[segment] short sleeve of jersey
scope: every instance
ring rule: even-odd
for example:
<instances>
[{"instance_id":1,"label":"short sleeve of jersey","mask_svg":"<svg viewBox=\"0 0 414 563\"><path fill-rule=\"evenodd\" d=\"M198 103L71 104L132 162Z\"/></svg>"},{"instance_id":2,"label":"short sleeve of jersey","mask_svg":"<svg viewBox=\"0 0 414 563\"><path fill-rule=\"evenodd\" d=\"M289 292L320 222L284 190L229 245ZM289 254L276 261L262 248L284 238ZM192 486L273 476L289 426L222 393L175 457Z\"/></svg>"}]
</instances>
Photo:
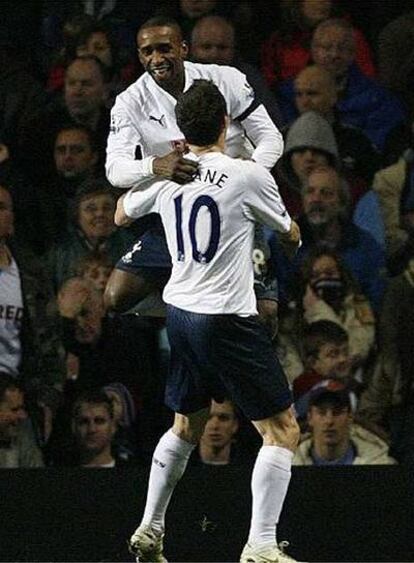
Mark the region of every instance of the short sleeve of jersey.
<instances>
[{"instance_id":1,"label":"short sleeve of jersey","mask_svg":"<svg viewBox=\"0 0 414 563\"><path fill-rule=\"evenodd\" d=\"M260 105L256 99L254 90L249 83L246 76L238 70L232 67L212 65L216 74L216 82L220 90L226 99L227 107L230 117L234 120L241 120L245 117Z\"/></svg>"},{"instance_id":2,"label":"short sleeve of jersey","mask_svg":"<svg viewBox=\"0 0 414 563\"><path fill-rule=\"evenodd\" d=\"M283 233L289 231L291 227L291 218L279 193L278 188L272 175L263 167L257 163L249 162L243 162L243 166L245 173L245 188L243 200L244 206L244 213L251 221L257 221L268 226L273 229Z\"/></svg>"}]
</instances>

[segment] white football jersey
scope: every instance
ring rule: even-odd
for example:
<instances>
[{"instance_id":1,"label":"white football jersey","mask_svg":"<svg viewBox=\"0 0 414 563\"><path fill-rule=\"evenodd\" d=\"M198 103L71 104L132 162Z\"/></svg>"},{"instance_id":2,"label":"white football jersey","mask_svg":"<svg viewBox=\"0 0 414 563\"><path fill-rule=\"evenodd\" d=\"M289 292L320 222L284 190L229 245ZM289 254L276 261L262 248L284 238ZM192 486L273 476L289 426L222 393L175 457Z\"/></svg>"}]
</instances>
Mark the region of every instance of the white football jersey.
<instances>
[{"instance_id":1,"label":"white football jersey","mask_svg":"<svg viewBox=\"0 0 414 563\"><path fill-rule=\"evenodd\" d=\"M118 96L111 112L111 125L107 145L106 171L108 178L114 186L127 188L138 185L152 175L152 161L155 156L164 156L175 148L184 149L185 145L184 136L177 125L174 111L177 100L157 84L148 73L144 73L136 82ZM186 91L196 79L207 79L216 84L226 100L228 114L231 120L226 139L226 153L234 157L249 157L269 168L273 167L277 159L283 152L283 137L271 120L264 106L255 100L255 95L244 74L232 67L184 62Z\"/></svg>"},{"instance_id":2,"label":"white football jersey","mask_svg":"<svg viewBox=\"0 0 414 563\"><path fill-rule=\"evenodd\" d=\"M189 157L199 160L199 169L197 175L191 183L180 185L170 181L155 181L144 190L130 190L124 200L125 214L134 219L152 212L158 212L161 216L173 265L171 277L164 291L163 298L165 302L191 312L209 314L235 314L241 316L257 314L253 282L252 252L254 235L254 222L258 221L280 232L289 232L291 225L291 219L280 196L274 180L268 171L254 162L238 160L217 152L211 152L198 157L190 153Z\"/></svg>"}]
</instances>

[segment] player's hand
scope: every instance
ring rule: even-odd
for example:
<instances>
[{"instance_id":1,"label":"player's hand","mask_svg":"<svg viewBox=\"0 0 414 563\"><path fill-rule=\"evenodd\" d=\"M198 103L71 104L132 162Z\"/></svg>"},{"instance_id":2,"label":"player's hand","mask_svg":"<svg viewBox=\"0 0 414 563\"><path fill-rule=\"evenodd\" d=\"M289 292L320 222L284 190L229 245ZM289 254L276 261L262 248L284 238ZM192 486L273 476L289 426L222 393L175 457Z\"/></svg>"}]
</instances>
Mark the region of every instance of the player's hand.
<instances>
[{"instance_id":1,"label":"player's hand","mask_svg":"<svg viewBox=\"0 0 414 563\"><path fill-rule=\"evenodd\" d=\"M198 163L189 159L184 158L181 152L175 150L162 157L156 157L153 162L153 172L157 175L174 181L180 184L184 184L191 181L198 168Z\"/></svg>"},{"instance_id":2,"label":"player's hand","mask_svg":"<svg viewBox=\"0 0 414 563\"><path fill-rule=\"evenodd\" d=\"M290 231L286 233L280 233L279 237L281 244L289 258L293 258L301 244L301 236L300 229L296 222L292 220Z\"/></svg>"}]
</instances>

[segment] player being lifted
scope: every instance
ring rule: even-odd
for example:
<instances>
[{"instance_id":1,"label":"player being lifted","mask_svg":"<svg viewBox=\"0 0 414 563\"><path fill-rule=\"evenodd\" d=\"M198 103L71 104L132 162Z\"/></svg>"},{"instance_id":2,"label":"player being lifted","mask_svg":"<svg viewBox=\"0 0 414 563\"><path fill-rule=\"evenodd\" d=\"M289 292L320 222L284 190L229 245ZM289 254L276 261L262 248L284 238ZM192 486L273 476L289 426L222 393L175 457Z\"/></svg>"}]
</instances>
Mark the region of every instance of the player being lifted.
<instances>
[{"instance_id":1,"label":"player being lifted","mask_svg":"<svg viewBox=\"0 0 414 563\"><path fill-rule=\"evenodd\" d=\"M146 72L133 84L118 96L111 112L111 131L108 139L106 169L108 179L115 187L124 188L143 185L147 180L155 177L171 179L182 184L190 180L198 165L187 158L183 152L185 145L183 135L176 123L174 109L177 97L192 84L193 80L202 78L214 81L225 98L230 121L226 138L226 153L231 156L251 158L271 170L283 151L283 139L264 107L256 97L245 76L235 68L224 66L201 64L184 61L188 50L177 23L167 18L152 18L142 25L137 34L137 42L139 58ZM156 289L163 289L171 270L171 262L162 231L156 225L141 237L131 252L119 261L110 278L105 295L106 305L119 311L128 309ZM259 309L262 316L270 319L275 312L276 295L270 282L257 296L260 300ZM263 284L257 283L257 290L263 289Z\"/></svg>"},{"instance_id":2,"label":"player being lifted","mask_svg":"<svg viewBox=\"0 0 414 563\"><path fill-rule=\"evenodd\" d=\"M143 191L131 190L119 199L115 220L119 226L152 212L159 212L165 229L168 248L172 258L172 273L163 294L167 307L167 327L171 348L170 370L166 384L166 404L176 413L172 428L161 437L153 456L143 520L130 540L131 549L140 561L166 561L163 555L163 541L165 513L175 486L185 470L190 455L200 438L208 417L210 401L227 398L234 402L253 424L263 439L252 475L253 506L249 538L241 556L244 563L293 561L279 549L276 540L276 527L289 484L292 458L300 433L291 407L292 399L285 375L274 354L268 334L258 319L253 284L252 252L255 220L278 231L293 253L301 241L299 230L287 212L271 174L257 163L232 158L224 154L226 130L229 123L225 99L215 85L205 80L196 80L178 100L175 110L178 125L189 145L190 151L187 158L198 164L194 180L183 186L171 181L155 181Z\"/></svg>"}]
</instances>

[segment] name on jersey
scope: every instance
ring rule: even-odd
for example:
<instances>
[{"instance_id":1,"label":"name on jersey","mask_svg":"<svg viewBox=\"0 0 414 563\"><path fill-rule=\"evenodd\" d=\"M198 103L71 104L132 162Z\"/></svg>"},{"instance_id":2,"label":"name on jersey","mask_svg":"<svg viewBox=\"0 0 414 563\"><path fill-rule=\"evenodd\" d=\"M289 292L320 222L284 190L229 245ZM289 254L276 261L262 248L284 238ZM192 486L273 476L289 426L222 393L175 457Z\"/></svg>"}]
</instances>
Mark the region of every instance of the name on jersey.
<instances>
[{"instance_id":1,"label":"name on jersey","mask_svg":"<svg viewBox=\"0 0 414 563\"><path fill-rule=\"evenodd\" d=\"M195 180L197 179L204 183L216 185L218 187L222 188L228 178L228 174L217 172L219 171L212 169L206 168L204 169L200 169L195 172L193 178Z\"/></svg>"}]
</instances>

